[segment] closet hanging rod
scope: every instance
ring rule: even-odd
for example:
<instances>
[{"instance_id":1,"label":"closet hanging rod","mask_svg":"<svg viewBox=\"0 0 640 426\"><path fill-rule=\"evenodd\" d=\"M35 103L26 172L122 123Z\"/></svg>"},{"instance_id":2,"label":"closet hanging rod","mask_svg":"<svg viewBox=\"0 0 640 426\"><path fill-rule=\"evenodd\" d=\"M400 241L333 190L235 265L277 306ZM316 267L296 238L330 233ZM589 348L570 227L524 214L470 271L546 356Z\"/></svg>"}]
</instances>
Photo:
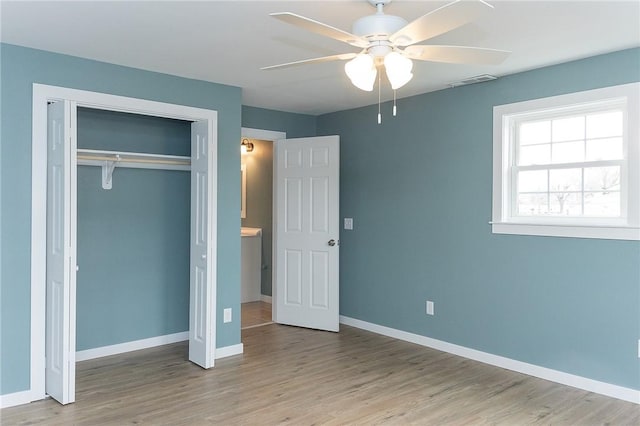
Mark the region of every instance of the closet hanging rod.
<instances>
[{"instance_id":1,"label":"closet hanging rod","mask_svg":"<svg viewBox=\"0 0 640 426\"><path fill-rule=\"evenodd\" d=\"M112 178L115 169L120 167L127 168L149 169L190 171L191 167L191 158L186 156L182 156L116 151L93 150L87 149L76 149L77 164L83 166L97 166L102 168L102 188L108 190L112 188L113 182Z\"/></svg>"},{"instance_id":2,"label":"closet hanging rod","mask_svg":"<svg viewBox=\"0 0 640 426\"><path fill-rule=\"evenodd\" d=\"M152 168L174 170L190 170L191 160L190 156L182 156L159 154L142 153L122 151L92 150L90 149L77 149L77 159L79 165L102 166L104 162L113 163L115 166L133 168Z\"/></svg>"},{"instance_id":3,"label":"closet hanging rod","mask_svg":"<svg viewBox=\"0 0 640 426\"><path fill-rule=\"evenodd\" d=\"M130 162L137 163L161 164L174 165L190 166L190 159L155 159L123 157L117 154L113 156L108 156L88 155L78 154L77 158L78 160L97 161L114 161L118 163Z\"/></svg>"}]
</instances>

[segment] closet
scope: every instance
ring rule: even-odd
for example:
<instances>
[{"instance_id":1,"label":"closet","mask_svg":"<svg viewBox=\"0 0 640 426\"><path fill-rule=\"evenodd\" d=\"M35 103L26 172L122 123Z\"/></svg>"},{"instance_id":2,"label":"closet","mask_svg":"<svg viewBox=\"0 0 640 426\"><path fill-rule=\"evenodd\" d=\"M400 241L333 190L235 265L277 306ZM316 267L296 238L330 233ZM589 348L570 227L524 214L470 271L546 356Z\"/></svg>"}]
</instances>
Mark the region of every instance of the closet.
<instances>
[{"instance_id":1,"label":"closet","mask_svg":"<svg viewBox=\"0 0 640 426\"><path fill-rule=\"evenodd\" d=\"M76 348L79 353L97 348L189 331L190 235L190 188L191 122L165 118L79 107L77 113L77 280Z\"/></svg>"},{"instance_id":2,"label":"closet","mask_svg":"<svg viewBox=\"0 0 640 426\"><path fill-rule=\"evenodd\" d=\"M88 352L97 357L166 343L167 334L189 340L189 360L205 369L213 367L216 353L217 223L217 111L213 110L48 85L34 84L32 110L31 311L31 343L30 348L31 400L43 399L47 394L64 405L75 401L75 362L79 354Z\"/></svg>"}]
</instances>

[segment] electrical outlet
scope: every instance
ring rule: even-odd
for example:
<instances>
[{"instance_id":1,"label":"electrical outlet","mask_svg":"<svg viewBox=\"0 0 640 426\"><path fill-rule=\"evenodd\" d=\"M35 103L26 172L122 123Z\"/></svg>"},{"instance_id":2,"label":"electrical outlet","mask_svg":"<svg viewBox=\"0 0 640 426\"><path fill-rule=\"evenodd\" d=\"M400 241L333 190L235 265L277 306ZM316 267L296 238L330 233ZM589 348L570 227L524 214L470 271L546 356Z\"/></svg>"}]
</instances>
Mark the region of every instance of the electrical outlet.
<instances>
[{"instance_id":1,"label":"electrical outlet","mask_svg":"<svg viewBox=\"0 0 640 426\"><path fill-rule=\"evenodd\" d=\"M434 302L432 301L427 300L426 303L426 314L429 315L434 315Z\"/></svg>"},{"instance_id":2,"label":"electrical outlet","mask_svg":"<svg viewBox=\"0 0 640 426\"><path fill-rule=\"evenodd\" d=\"M224 317L223 321L224 323L228 323L232 321L232 308L225 308L224 311Z\"/></svg>"},{"instance_id":3,"label":"electrical outlet","mask_svg":"<svg viewBox=\"0 0 640 426\"><path fill-rule=\"evenodd\" d=\"M347 230L353 230L353 218L344 218L344 229Z\"/></svg>"}]
</instances>

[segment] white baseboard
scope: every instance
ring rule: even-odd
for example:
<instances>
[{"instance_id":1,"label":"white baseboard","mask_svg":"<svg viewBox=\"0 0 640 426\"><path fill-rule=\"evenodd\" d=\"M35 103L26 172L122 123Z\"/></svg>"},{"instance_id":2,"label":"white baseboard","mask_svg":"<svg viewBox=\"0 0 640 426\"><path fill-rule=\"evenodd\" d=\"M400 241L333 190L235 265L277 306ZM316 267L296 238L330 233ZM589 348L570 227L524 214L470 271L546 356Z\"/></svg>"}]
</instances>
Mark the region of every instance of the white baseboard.
<instances>
[{"instance_id":1,"label":"white baseboard","mask_svg":"<svg viewBox=\"0 0 640 426\"><path fill-rule=\"evenodd\" d=\"M145 339L97 348L86 350L76 352L76 361L82 361L139 350L188 340L189 336L189 331ZM243 352L243 343L239 344L218 348L216 348L215 357L217 359L244 353Z\"/></svg>"},{"instance_id":2,"label":"white baseboard","mask_svg":"<svg viewBox=\"0 0 640 426\"><path fill-rule=\"evenodd\" d=\"M630 402L640 405L640 390L628 388L575 375L560 371L547 368L480 351L439 340L387 327L340 315L340 323L394 338L456 355L491 365L581 389Z\"/></svg>"},{"instance_id":3,"label":"white baseboard","mask_svg":"<svg viewBox=\"0 0 640 426\"><path fill-rule=\"evenodd\" d=\"M261 301L267 303L271 304L272 302L272 296L269 296L261 294Z\"/></svg>"},{"instance_id":4,"label":"white baseboard","mask_svg":"<svg viewBox=\"0 0 640 426\"><path fill-rule=\"evenodd\" d=\"M178 342L188 340L189 336L189 331L160 336L112 345L80 351L76 352L76 361L83 361L108 356L159 346Z\"/></svg>"},{"instance_id":5,"label":"white baseboard","mask_svg":"<svg viewBox=\"0 0 640 426\"><path fill-rule=\"evenodd\" d=\"M29 390L2 395L0 395L0 409L29 403L33 401L32 396L32 392Z\"/></svg>"},{"instance_id":6,"label":"white baseboard","mask_svg":"<svg viewBox=\"0 0 640 426\"><path fill-rule=\"evenodd\" d=\"M76 352L76 361L82 361L144 349L178 342L188 340L189 336L189 331L161 336L129 342L97 348L80 351ZM34 401L31 390L0 395L0 408L6 408L29 403ZM243 343L219 348L215 350L215 358L218 359L241 354L243 353Z\"/></svg>"},{"instance_id":7,"label":"white baseboard","mask_svg":"<svg viewBox=\"0 0 640 426\"><path fill-rule=\"evenodd\" d=\"M234 345L226 346L227 347L216 348L215 355L215 359L218 359L241 354L243 353L243 343Z\"/></svg>"}]
</instances>

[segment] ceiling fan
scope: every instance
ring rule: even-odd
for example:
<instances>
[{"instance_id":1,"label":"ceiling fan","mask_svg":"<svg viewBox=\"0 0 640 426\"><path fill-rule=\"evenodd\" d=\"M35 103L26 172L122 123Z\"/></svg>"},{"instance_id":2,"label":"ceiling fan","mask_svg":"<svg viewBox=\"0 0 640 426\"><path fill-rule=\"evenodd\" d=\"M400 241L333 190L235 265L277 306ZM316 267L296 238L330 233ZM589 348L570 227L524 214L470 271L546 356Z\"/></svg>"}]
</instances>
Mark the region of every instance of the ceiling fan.
<instances>
[{"instance_id":1,"label":"ceiling fan","mask_svg":"<svg viewBox=\"0 0 640 426\"><path fill-rule=\"evenodd\" d=\"M361 49L360 53L347 53L280 64L261 68L263 71L301 65L340 60L350 60L345 65L345 72L355 86L366 91L372 91L376 78L378 67L384 66L391 88L396 90L412 79L412 59L417 60L464 64L500 64L511 52L501 50L463 46L421 45L415 44L450 31L470 22L491 11L494 7L481 0L455 1L428 13L409 23L401 17L384 14L383 8L392 0L366 0L377 9L375 14L363 17L355 21L351 33L291 12L273 13L270 16L312 32L341 41Z\"/></svg>"}]
</instances>

